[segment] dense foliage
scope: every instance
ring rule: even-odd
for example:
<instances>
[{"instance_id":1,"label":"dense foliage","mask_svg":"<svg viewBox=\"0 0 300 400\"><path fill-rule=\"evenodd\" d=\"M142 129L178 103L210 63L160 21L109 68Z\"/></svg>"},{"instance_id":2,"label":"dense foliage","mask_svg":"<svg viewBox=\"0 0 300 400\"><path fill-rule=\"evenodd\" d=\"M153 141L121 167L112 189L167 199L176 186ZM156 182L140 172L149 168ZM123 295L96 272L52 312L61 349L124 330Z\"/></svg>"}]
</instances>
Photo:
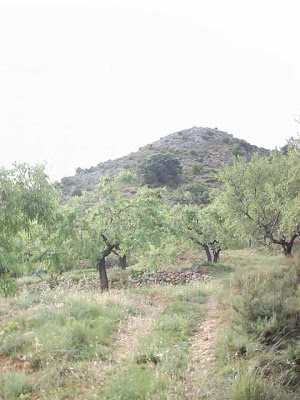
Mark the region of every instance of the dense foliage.
<instances>
[{"instance_id":1,"label":"dense foliage","mask_svg":"<svg viewBox=\"0 0 300 400\"><path fill-rule=\"evenodd\" d=\"M45 172L44 166L38 165L33 167L25 164L19 164L8 170L3 168L0 169L0 264L1 274L10 271L29 254L25 252L24 245L28 236L32 237L39 226L46 226L53 223L53 215L58 205L57 201L58 193L54 186L50 183L49 179Z\"/></svg>"},{"instance_id":2,"label":"dense foliage","mask_svg":"<svg viewBox=\"0 0 300 400\"><path fill-rule=\"evenodd\" d=\"M131 260L148 260L167 253L167 248L195 248L205 252L208 261L218 262L221 249L244 245L255 245L261 242L266 245L281 244L286 255L290 256L294 242L300 234L300 156L298 142L294 141L285 153L274 151L269 158L253 157L250 163L238 157L231 166L227 166L219 175L224 187L212 195L210 204L201 207L187 204L171 204L165 201L164 189L144 186L136 190L136 176L129 171L124 171L114 178L106 176L101 179L97 192L78 192L64 205L58 203L58 192L49 181L43 166L16 165L10 170L0 169L0 214L1 230L0 259L1 273L32 269L43 269L55 271L70 269L83 262L99 270L102 289L107 289L106 260L108 256L115 255L124 269ZM181 174L180 162L170 154L156 154L149 160L145 160L141 167L145 183L174 184Z\"/></svg>"},{"instance_id":3,"label":"dense foliage","mask_svg":"<svg viewBox=\"0 0 300 400\"><path fill-rule=\"evenodd\" d=\"M226 218L234 225L236 230L240 235L269 244L278 244L282 246L285 255L290 256L295 239L300 235L300 152L298 146L290 146L288 153L285 155L278 151L274 151L269 158L260 158L255 155L249 163L238 157L231 167L226 167L220 175L224 188L219 199L219 205L223 208Z\"/></svg>"},{"instance_id":4,"label":"dense foliage","mask_svg":"<svg viewBox=\"0 0 300 400\"><path fill-rule=\"evenodd\" d=\"M102 288L107 290L108 284L105 267L105 260L110 254L114 253L119 257L121 262L128 257L146 252L151 245L159 246L164 232L161 227L163 203L162 190L160 189L151 190L146 188L142 188L134 195L130 197L122 195L120 191L124 177L120 175L121 181L118 178L114 180L108 177L102 179L98 188L98 192L97 201L94 202L90 194L83 197L78 201L82 204L89 202L94 204L88 208L85 214L79 223L81 232L80 240L81 256L98 266Z\"/></svg>"},{"instance_id":5,"label":"dense foliage","mask_svg":"<svg viewBox=\"0 0 300 400\"><path fill-rule=\"evenodd\" d=\"M182 167L179 160L175 156L171 154L163 153L159 153L153 155L148 159L141 163L140 167L140 171L142 176L142 180L144 184L163 186L166 185L175 185L179 182L182 172Z\"/></svg>"}]
</instances>

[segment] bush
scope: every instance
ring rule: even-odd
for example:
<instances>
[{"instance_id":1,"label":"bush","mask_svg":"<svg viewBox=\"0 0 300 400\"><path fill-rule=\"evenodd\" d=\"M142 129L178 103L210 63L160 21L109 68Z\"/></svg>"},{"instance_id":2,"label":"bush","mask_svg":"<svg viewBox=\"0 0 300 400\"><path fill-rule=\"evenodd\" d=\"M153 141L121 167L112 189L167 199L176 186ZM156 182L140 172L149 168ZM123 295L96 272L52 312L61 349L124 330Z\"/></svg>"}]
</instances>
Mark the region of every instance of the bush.
<instances>
[{"instance_id":1,"label":"bush","mask_svg":"<svg viewBox=\"0 0 300 400\"><path fill-rule=\"evenodd\" d=\"M92 331L86 321L73 321L73 322L70 327L69 334L68 336L70 341L70 346L71 348L75 347L75 348L89 345L92 335Z\"/></svg>"},{"instance_id":2,"label":"bush","mask_svg":"<svg viewBox=\"0 0 300 400\"><path fill-rule=\"evenodd\" d=\"M139 167L143 182L145 184L171 185L179 183L180 178L182 173L182 167L179 160L173 155L168 153L159 153L153 155L148 159L141 163Z\"/></svg>"},{"instance_id":3,"label":"bush","mask_svg":"<svg viewBox=\"0 0 300 400\"><path fill-rule=\"evenodd\" d=\"M11 400L20 398L21 395L25 395L32 391L32 387L25 372L21 372L15 373L9 372L4 375L2 379L1 387L4 398L5 399Z\"/></svg>"},{"instance_id":4,"label":"bush","mask_svg":"<svg viewBox=\"0 0 300 400\"><path fill-rule=\"evenodd\" d=\"M61 180L61 184L65 186L72 186L75 182L73 177L63 177Z\"/></svg>"},{"instance_id":5,"label":"bush","mask_svg":"<svg viewBox=\"0 0 300 400\"><path fill-rule=\"evenodd\" d=\"M195 157L199 156L198 155L198 151L194 149L193 149L191 150L190 151L190 155L194 156Z\"/></svg>"},{"instance_id":6,"label":"bush","mask_svg":"<svg viewBox=\"0 0 300 400\"><path fill-rule=\"evenodd\" d=\"M247 374L239 378L237 382L232 386L230 393L229 400L265 400L266 398L264 387L262 380L253 372L253 374Z\"/></svg>"},{"instance_id":7,"label":"bush","mask_svg":"<svg viewBox=\"0 0 300 400\"><path fill-rule=\"evenodd\" d=\"M119 182L123 184L131 184L135 182L136 178L136 176L134 172L130 171L127 171L123 170L117 175L116 180Z\"/></svg>"},{"instance_id":8,"label":"bush","mask_svg":"<svg viewBox=\"0 0 300 400\"><path fill-rule=\"evenodd\" d=\"M288 264L270 267L265 267L253 270L243 271L243 275L236 277L232 280L229 301L231 312L227 329L220 335L218 343L218 354L226 366L230 362L235 362L239 359L243 359L243 364L251 365L255 373L271 383L264 389L268 389L265 395L260 384L256 385L257 381L253 383L248 375L241 374L242 378L233 386L230 399L280 399L295 398L295 396L287 397L286 392L298 390L300 382L299 370L300 362L299 328L300 316L300 295L297 282L299 269L299 265ZM269 389L272 385L272 393Z\"/></svg>"},{"instance_id":9,"label":"bush","mask_svg":"<svg viewBox=\"0 0 300 400\"><path fill-rule=\"evenodd\" d=\"M72 197L77 196L82 196L82 190L78 187L74 188L74 189L71 194Z\"/></svg>"},{"instance_id":10,"label":"bush","mask_svg":"<svg viewBox=\"0 0 300 400\"><path fill-rule=\"evenodd\" d=\"M83 170L83 173L91 173L97 171L97 167L92 166Z\"/></svg>"},{"instance_id":11,"label":"bush","mask_svg":"<svg viewBox=\"0 0 300 400\"><path fill-rule=\"evenodd\" d=\"M200 183L193 183L195 184L183 185L176 191L176 201L183 203L188 202L188 203L199 204L208 204L210 201L209 194L207 188L207 187Z\"/></svg>"},{"instance_id":12,"label":"bush","mask_svg":"<svg viewBox=\"0 0 300 400\"><path fill-rule=\"evenodd\" d=\"M15 279L8 277L10 276L5 275L1 277L0 282L0 294L5 297L9 297L15 295L19 287L19 286Z\"/></svg>"},{"instance_id":13,"label":"bush","mask_svg":"<svg viewBox=\"0 0 300 400\"><path fill-rule=\"evenodd\" d=\"M237 144L234 148L232 152L232 153L234 156L238 156L242 154L241 148L240 144Z\"/></svg>"},{"instance_id":14,"label":"bush","mask_svg":"<svg viewBox=\"0 0 300 400\"><path fill-rule=\"evenodd\" d=\"M225 144L229 144L231 142L231 138L229 137L225 137L224 136L223 141Z\"/></svg>"},{"instance_id":15,"label":"bush","mask_svg":"<svg viewBox=\"0 0 300 400\"><path fill-rule=\"evenodd\" d=\"M17 354L27 348L32 343L33 337L29 335L25 337L18 332L17 331L13 331L10 335L9 332L2 341L0 348L0 350L1 354L13 356Z\"/></svg>"},{"instance_id":16,"label":"bush","mask_svg":"<svg viewBox=\"0 0 300 400\"><path fill-rule=\"evenodd\" d=\"M281 338L298 327L300 311L300 296L297 290L297 277L295 269L282 266L270 270L252 271L243 274L243 276L235 278L232 283L232 295L231 302L234 312L234 323L242 327L244 331L250 335L258 337L261 342L269 344L275 343Z\"/></svg>"},{"instance_id":17,"label":"bush","mask_svg":"<svg viewBox=\"0 0 300 400\"><path fill-rule=\"evenodd\" d=\"M252 145L246 141L242 139L240 139L239 142L241 147L242 147L248 151L251 151L252 147Z\"/></svg>"},{"instance_id":18,"label":"bush","mask_svg":"<svg viewBox=\"0 0 300 400\"><path fill-rule=\"evenodd\" d=\"M192 171L194 175L198 175L202 173L201 172L203 171L203 165L201 164L193 164L192 169Z\"/></svg>"}]
</instances>

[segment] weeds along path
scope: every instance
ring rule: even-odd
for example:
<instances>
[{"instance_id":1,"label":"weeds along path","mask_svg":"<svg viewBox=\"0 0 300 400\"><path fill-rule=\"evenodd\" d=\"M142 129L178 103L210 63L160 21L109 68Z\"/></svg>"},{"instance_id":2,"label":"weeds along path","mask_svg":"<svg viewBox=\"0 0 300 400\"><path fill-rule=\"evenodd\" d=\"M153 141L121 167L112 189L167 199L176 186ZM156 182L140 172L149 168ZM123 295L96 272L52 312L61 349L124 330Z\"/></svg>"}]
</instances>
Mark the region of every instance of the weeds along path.
<instances>
[{"instance_id":1,"label":"weeds along path","mask_svg":"<svg viewBox=\"0 0 300 400\"><path fill-rule=\"evenodd\" d=\"M126 321L120 325L118 333L118 337L116 341L113 346L113 361L116 365L124 361L128 361L131 357L134 349L139 343L142 338L147 336L164 308L164 303L154 301L153 304L145 304L141 310L141 314L132 316Z\"/></svg>"},{"instance_id":2,"label":"weeds along path","mask_svg":"<svg viewBox=\"0 0 300 400\"><path fill-rule=\"evenodd\" d=\"M195 334L191 339L189 352L190 356L190 360L187 368L185 384L184 385L184 398L189 399L208 399L219 400L224 399L224 394L220 393L217 383L216 372L217 367L216 362L215 353L217 337L220 322L220 318L218 308L218 301L212 296L207 303L207 312L205 320L199 325Z\"/></svg>"},{"instance_id":3,"label":"weeds along path","mask_svg":"<svg viewBox=\"0 0 300 400\"><path fill-rule=\"evenodd\" d=\"M98 388L97 392L106 386L108 378L122 369L126 365L131 362L135 351L141 340L149 334L167 304L172 299L153 296L147 299L143 296L138 296L139 304L137 308L138 314L132 315L126 320L120 323L118 331L115 333L116 339L111 346L111 353L109 359L102 361L91 362L87 367L86 374L89 378L89 383L83 379L80 383L81 396L86 396L90 395L91 384Z\"/></svg>"}]
</instances>

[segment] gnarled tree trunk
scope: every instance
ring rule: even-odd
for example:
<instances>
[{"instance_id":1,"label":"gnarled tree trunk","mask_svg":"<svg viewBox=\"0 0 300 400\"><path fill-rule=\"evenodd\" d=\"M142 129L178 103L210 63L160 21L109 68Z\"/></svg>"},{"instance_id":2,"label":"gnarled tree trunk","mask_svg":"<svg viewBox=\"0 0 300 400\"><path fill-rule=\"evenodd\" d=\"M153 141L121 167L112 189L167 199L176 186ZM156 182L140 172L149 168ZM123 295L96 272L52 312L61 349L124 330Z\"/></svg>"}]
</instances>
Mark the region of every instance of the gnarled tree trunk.
<instances>
[{"instance_id":1,"label":"gnarled tree trunk","mask_svg":"<svg viewBox=\"0 0 300 400\"><path fill-rule=\"evenodd\" d=\"M207 260L208 262L212 262L212 257L210 249L208 244L203 244L202 246L204 249L206 253Z\"/></svg>"},{"instance_id":2,"label":"gnarled tree trunk","mask_svg":"<svg viewBox=\"0 0 300 400\"><path fill-rule=\"evenodd\" d=\"M213 263L217 263L219 259L220 251L220 249L218 249L218 250L214 252L213 259Z\"/></svg>"},{"instance_id":3,"label":"gnarled tree trunk","mask_svg":"<svg viewBox=\"0 0 300 400\"><path fill-rule=\"evenodd\" d=\"M109 288L107 275L105 261L106 257L110 255L114 250L115 249L119 247L119 243L113 243L112 245L104 234L100 234L107 246L107 248L103 251L102 252L100 257L99 255L98 261L97 268L99 272L100 282L101 291L107 291Z\"/></svg>"},{"instance_id":4,"label":"gnarled tree trunk","mask_svg":"<svg viewBox=\"0 0 300 400\"><path fill-rule=\"evenodd\" d=\"M106 291L109 289L108 282L107 274L106 270L105 261L106 256L101 256L103 257L99 257L98 260L97 268L99 272L100 283L101 291Z\"/></svg>"},{"instance_id":5,"label":"gnarled tree trunk","mask_svg":"<svg viewBox=\"0 0 300 400\"><path fill-rule=\"evenodd\" d=\"M208 244L200 242L199 240L193 237L190 237L190 239L198 245L202 247L205 251L207 259L208 262L212 262L212 257L210 248Z\"/></svg>"},{"instance_id":6,"label":"gnarled tree trunk","mask_svg":"<svg viewBox=\"0 0 300 400\"><path fill-rule=\"evenodd\" d=\"M119 261L121 269L126 269L127 265L127 258L125 254L123 256L119 256Z\"/></svg>"},{"instance_id":7,"label":"gnarled tree trunk","mask_svg":"<svg viewBox=\"0 0 300 400\"><path fill-rule=\"evenodd\" d=\"M217 263L219 259L221 248L220 244L218 240L215 240L211 243L210 244L212 249L213 255L213 263Z\"/></svg>"},{"instance_id":8,"label":"gnarled tree trunk","mask_svg":"<svg viewBox=\"0 0 300 400\"><path fill-rule=\"evenodd\" d=\"M283 239L278 240L274 239L271 235L271 241L276 244L280 244L282 246L284 253L285 256L290 258L294 256L292 254L292 250L294 243L295 239L300 235L300 232L296 232L298 233L293 234L290 240L288 242L285 238Z\"/></svg>"},{"instance_id":9,"label":"gnarled tree trunk","mask_svg":"<svg viewBox=\"0 0 300 400\"><path fill-rule=\"evenodd\" d=\"M283 244L282 247L283 247L284 255L287 257L291 258L293 257L292 252L292 245L287 244Z\"/></svg>"}]
</instances>

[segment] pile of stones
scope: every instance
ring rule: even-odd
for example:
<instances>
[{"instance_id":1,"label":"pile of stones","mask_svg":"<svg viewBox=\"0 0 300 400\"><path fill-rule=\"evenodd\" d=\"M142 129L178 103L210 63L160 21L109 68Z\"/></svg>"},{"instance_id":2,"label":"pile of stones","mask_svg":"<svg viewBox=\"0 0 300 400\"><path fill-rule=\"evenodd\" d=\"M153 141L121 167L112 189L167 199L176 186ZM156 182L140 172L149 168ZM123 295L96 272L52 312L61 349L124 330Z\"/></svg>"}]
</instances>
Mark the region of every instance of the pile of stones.
<instances>
[{"instance_id":1,"label":"pile of stones","mask_svg":"<svg viewBox=\"0 0 300 400\"><path fill-rule=\"evenodd\" d=\"M194 268L176 269L161 269L154 272L137 271L134 275L128 277L128 284L133 286L156 285L165 285L170 284L175 285L188 283L202 281L210 278L210 274L204 274L199 266Z\"/></svg>"},{"instance_id":2,"label":"pile of stones","mask_svg":"<svg viewBox=\"0 0 300 400\"><path fill-rule=\"evenodd\" d=\"M197 266L192 268L170 269L160 269L155 272L153 272L146 270L137 270L131 271L122 276L118 274L110 274L109 279L109 287L119 289L126 287L135 287L155 285L176 285L202 281L210 278L210 268ZM55 287L51 285L51 280L40 281L31 283L30 285L26 285L26 290L38 290L44 292L56 288L59 290L64 290L72 288L80 291L83 290L98 290L100 286L98 273L94 272L96 274L73 277L60 276L57 280ZM23 285L19 290L24 290Z\"/></svg>"}]
</instances>

